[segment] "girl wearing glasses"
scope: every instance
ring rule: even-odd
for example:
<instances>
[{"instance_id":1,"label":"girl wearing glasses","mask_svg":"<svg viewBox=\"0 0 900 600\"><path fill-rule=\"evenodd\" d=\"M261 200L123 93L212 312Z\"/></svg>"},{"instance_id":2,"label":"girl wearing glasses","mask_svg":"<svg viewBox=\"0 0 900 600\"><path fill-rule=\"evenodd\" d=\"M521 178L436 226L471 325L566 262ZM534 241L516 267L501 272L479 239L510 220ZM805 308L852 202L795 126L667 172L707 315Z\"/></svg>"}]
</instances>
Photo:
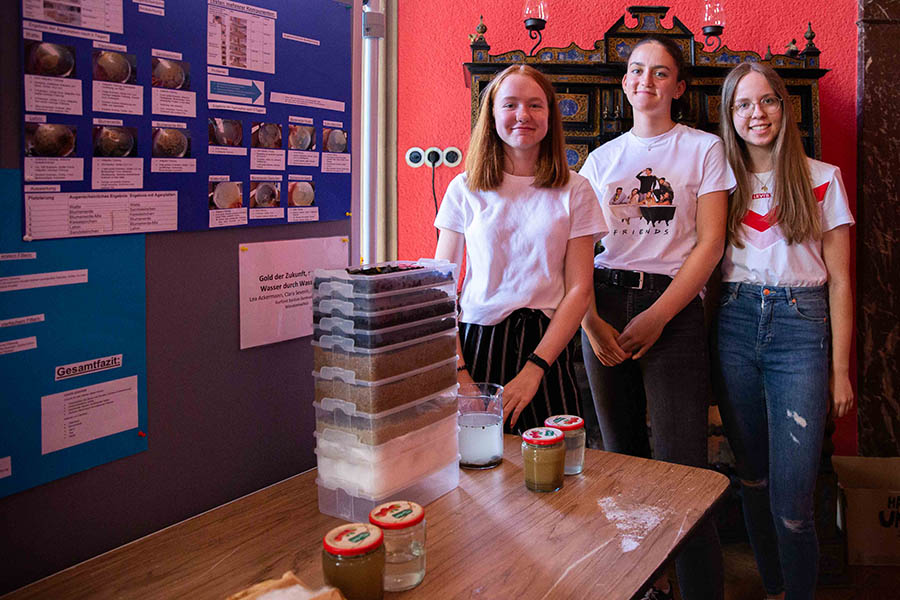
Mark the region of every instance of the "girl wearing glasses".
<instances>
[{"instance_id":1,"label":"girl wearing glasses","mask_svg":"<svg viewBox=\"0 0 900 600\"><path fill-rule=\"evenodd\" d=\"M562 121L552 83L532 66L515 65L504 70L485 89L466 160L466 171L450 182L434 223L441 230L435 256L461 264L465 252L466 270L460 301L458 361L459 382L487 382L503 385L504 420L509 417L508 432L542 426L547 417L557 414L580 414L580 404L574 370L575 334L590 299L593 237L607 231L593 189L585 178L569 170L565 157Z\"/></svg>"},{"instance_id":2,"label":"girl wearing glasses","mask_svg":"<svg viewBox=\"0 0 900 600\"><path fill-rule=\"evenodd\" d=\"M686 93L688 75L681 47L669 38L648 37L637 43L630 52L622 85L634 114L634 128L590 153L581 172L593 184L611 231L603 240L604 252L595 256L594 282L595 302L584 318L583 352L587 373L600 423L605 450L644 457L650 454L646 423L648 413L652 432L652 452L655 459L699 467L706 467L710 375L708 345L700 293L723 253L728 193L735 183L719 137L674 122L672 103ZM686 542L675 561L681 596L687 600L722 598L722 555L714 524L706 520ZM638 183L639 212L627 219L616 217L618 207L605 202L615 188L636 189ZM663 578L648 591L644 598L660 600L673 598L670 584ZM659 202L652 188L666 182Z\"/></svg>"},{"instance_id":3,"label":"girl wearing glasses","mask_svg":"<svg viewBox=\"0 0 900 600\"><path fill-rule=\"evenodd\" d=\"M813 599L817 579L818 549L813 510L813 498L829 401L835 418L845 415L854 401L849 372L852 319L852 296L849 274L849 227L853 222L839 168L805 156L785 84L773 68L757 63L743 63L731 71L723 83L721 131L726 153L737 180L728 215L728 243L722 265L723 285L717 327L721 415L741 480L745 521L768 598Z\"/></svg>"}]
</instances>

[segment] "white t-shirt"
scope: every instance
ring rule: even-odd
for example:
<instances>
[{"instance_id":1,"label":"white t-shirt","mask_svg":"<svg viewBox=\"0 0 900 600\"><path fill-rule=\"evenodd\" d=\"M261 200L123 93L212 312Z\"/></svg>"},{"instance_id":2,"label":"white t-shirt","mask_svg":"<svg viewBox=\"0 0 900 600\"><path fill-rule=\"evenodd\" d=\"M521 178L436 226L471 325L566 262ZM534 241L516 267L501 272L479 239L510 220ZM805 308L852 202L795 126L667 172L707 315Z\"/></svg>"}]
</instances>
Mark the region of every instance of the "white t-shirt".
<instances>
[{"instance_id":1,"label":"white t-shirt","mask_svg":"<svg viewBox=\"0 0 900 600\"><path fill-rule=\"evenodd\" d=\"M448 187L435 220L436 228L464 233L466 242L466 273L460 300L460 321L485 325L497 324L519 308L539 309L551 317L565 294L564 266L568 240L576 237L602 235L607 229L591 186L585 178L571 171L568 185L558 188L537 188L532 186L533 178L505 174L500 188L490 191L473 191L468 188L466 173L456 176Z\"/></svg>"},{"instance_id":2,"label":"white t-shirt","mask_svg":"<svg viewBox=\"0 0 900 600\"><path fill-rule=\"evenodd\" d=\"M780 227L774 223L775 209L771 192L773 187L773 171L751 175L749 179L753 189L748 212L743 219L739 234L744 244L744 249L728 244L722 266L723 281L750 283L760 285L802 287L823 285L827 280L827 271L822 255L822 240L808 240L800 243L788 244ZM808 158L812 185L819 207L823 233L842 225L854 223L839 168L829 164ZM762 190L764 183L768 188L767 192Z\"/></svg>"},{"instance_id":3,"label":"white t-shirt","mask_svg":"<svg viewBox=\"0 0 900 600\"><path fill-rule=\"evenodd\" d=\"M630 131L592 151L580 172L589 179L600 201L610 232L603 240L605 251L595 257L595 267L632 270L675 276L697 241L696 222L698 197L714 191L730 191L737 184L725 157L722 142L717 136L677 123L670 131L652 138L639 138Z\"/></svg>"}]
</instances>

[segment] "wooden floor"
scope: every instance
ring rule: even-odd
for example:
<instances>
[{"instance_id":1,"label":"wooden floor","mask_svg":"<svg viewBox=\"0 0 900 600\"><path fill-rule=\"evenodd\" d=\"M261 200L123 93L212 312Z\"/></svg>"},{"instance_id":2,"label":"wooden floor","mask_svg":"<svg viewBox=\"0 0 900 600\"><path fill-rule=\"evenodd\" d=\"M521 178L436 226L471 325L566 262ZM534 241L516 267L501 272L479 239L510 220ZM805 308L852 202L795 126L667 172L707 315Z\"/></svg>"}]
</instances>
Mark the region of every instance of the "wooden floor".
<instances>
[{"instance_id":1,"label":"wooden floor","mask_svg":"<svg viewBox=\"0 0 900 600\"><path fill-rule=\"evenodd\" d=\"M816 596L817 600L893 600L900 599L900 567L867 567L849 566L847 582L836 585L819 587ZM747 543L731 543L723 545L725 568L725 600L763 600L765 595L752 552ZM674 571L670 569L670 581L675 581ZM676 600L682 600L676 586Z\"/></svg>"}]
</instances>

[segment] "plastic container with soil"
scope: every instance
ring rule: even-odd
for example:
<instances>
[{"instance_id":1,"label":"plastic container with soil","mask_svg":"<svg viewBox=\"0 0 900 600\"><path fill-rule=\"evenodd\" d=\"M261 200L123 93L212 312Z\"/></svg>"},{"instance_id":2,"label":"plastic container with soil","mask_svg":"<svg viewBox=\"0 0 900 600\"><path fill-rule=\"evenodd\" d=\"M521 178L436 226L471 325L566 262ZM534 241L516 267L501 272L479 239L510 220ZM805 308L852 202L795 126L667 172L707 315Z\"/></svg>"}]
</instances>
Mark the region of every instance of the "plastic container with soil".
<instances>
[{"instance_id":1,"label":"plastic container with soil","mask_svg":"<svg viewBox=\"0 0 900 600\"><path fill-rule=\"evenodd\" d=\"M378 413L402 405L424 395L437 392L452 385L457 381L456 356L425 367L380 380L368 381L356 378L354 372L334 367L324 367L319 371L313 371L315 382L315 400L320 401L326 398L340 399L352 403L363 412Z\"/></svg>"},{"instance_id":2,"label":"plastic container with soil","mask_svg":"<svg viewBox=\"0 0 900 600\"><path fill-rule=\"evenodd\" d=\"M354 436L360 444L376 446L439 422L457 413L457 385L455 384L434 394L426 395L404 405L378 413L370 413L358 410L352 403L332 398L313 403L316 415L316 431L321 438L341 432Z\"/></svg>"},{"instance_id":3,"label":"plastic container with soil","mask_svg":"<svg viewBox=\"0 0 900 600\"><path fill-rule=\"evenodd\" d=\"M322 513L349 521L359 521L367 518L368 513L377 505L396 498L400 498L417 503L424 507L458 486L459 478L458 456L451 462L401 489L391 490L376 497L361 492L353 482L335 480L326 482L317 477L319 511Z\"/></svg>"},{"instance_id":4,"label":"plastic container with soil","mask_svg":"<svg viewBox=\"0 0 900 600\"><path fill-rule=\"evenodd\" d=\"M319 287L314 290L313 297L314 306L323 299L335 299L351 302L355 309L371 312L396 308L439 300L456 299L456 282L452 281L438 285L416 288L404 289L372 294L356 293L350 283L338 281L322 282Z\"/></svg>"},{"instance_id":5,"label":"plastic container with soil","mask_svg":"<svg viewBox=\"0 0 900 600\"><path fill-rule=\"evenodd\" d=\"M373 330L386 328L441 316L456 316L456 300L447 298L403 307L377 311L366 311L355 308L352 302L331 298L326 298L314 301L313 308L313 321L316 325L324 318L331 317L351 320L355 329Z\"/></svg>"},{"instance_id":6,"label":"plastic container with soil","mask_svg":"<svg viewBox=\"0 0 900 600\"><path fill-rule=\"evenodd\" d=\"M407 486L444 465L458 456L458 432L454 429L443 433L420 445L408 447L399 452L393 451L390 459L358 460L338 447L317 445L315 452L317 459L318 479L332 487L345 482L354 482L357 492L372 496L381 496L389 491ZM392 445L392 440L383 445Z\"/></svg>"},{"instance_id":7,"label":"plastic container with soil","mask_svg":"<svg viewBox=\"0 0 900 600\"><path fill-rule=\"evenodd\" d=\"M456 330L444 332L392 345L374 349L356 347L352 338L340 336L323 336L317 341L311 341L314 348L314 370L319 371L326 367L335 367L354 372L357 380L374 381L391 377L435 363L456 356Z\"/></svg>"},{"instance_id":8,"label":"plastic container with soil","mask_svg":"<svg viewBox=\"0 0 900 600\"><path fill-rule=\"evenodd\" d=\"M367 294L372 294L396 290L432 286L456 280L457 265L446 260L432 259L420 259L416 261L393 261L369 264L351 268L330 270L318 269L314 272L314 288L318 288L324 283L337 281L350 283L355 292Z\"/></svg>"},{"instance_id":9,"label":"plastic container with soil","mask_svg":"<svg viewBox=\"0 0 900 600\"><path fill-rule=\"evenodd\" d=\"M413 340L443 331L456 330L456 318L455 312L450 315L425 319L391 327L371 330L356 328L351 320L334 317L323 317L314 325L313 339L317 341L325 335L339 335L353 339L355 346L365 348L378 348L403 342Z\"/></svg>"}]
</instances>

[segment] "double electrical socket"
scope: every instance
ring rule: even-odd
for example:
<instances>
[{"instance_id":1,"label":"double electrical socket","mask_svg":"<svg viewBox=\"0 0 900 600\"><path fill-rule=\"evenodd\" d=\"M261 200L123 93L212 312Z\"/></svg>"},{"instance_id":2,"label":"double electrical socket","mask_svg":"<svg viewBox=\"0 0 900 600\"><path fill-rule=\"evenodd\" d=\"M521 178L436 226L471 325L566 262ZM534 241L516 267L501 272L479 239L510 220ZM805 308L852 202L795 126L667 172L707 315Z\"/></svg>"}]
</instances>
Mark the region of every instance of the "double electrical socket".
<instances>
[{"instance_id":1,"label":"double electrical socket","mask_svg":"<svg viewBox=\"0 0 900 600\"><path fill-rule=\"evenodd\" d=\"M435 168L443 164L449 167L455 167L460 164L462 157L461 151L455 147L449 147L443 150L437 147L431 147L425 150L418 147L411 147L406 153L406 161L409 166L416 168L426 165L431 166Z\"/></svg>"}]
</instances>

